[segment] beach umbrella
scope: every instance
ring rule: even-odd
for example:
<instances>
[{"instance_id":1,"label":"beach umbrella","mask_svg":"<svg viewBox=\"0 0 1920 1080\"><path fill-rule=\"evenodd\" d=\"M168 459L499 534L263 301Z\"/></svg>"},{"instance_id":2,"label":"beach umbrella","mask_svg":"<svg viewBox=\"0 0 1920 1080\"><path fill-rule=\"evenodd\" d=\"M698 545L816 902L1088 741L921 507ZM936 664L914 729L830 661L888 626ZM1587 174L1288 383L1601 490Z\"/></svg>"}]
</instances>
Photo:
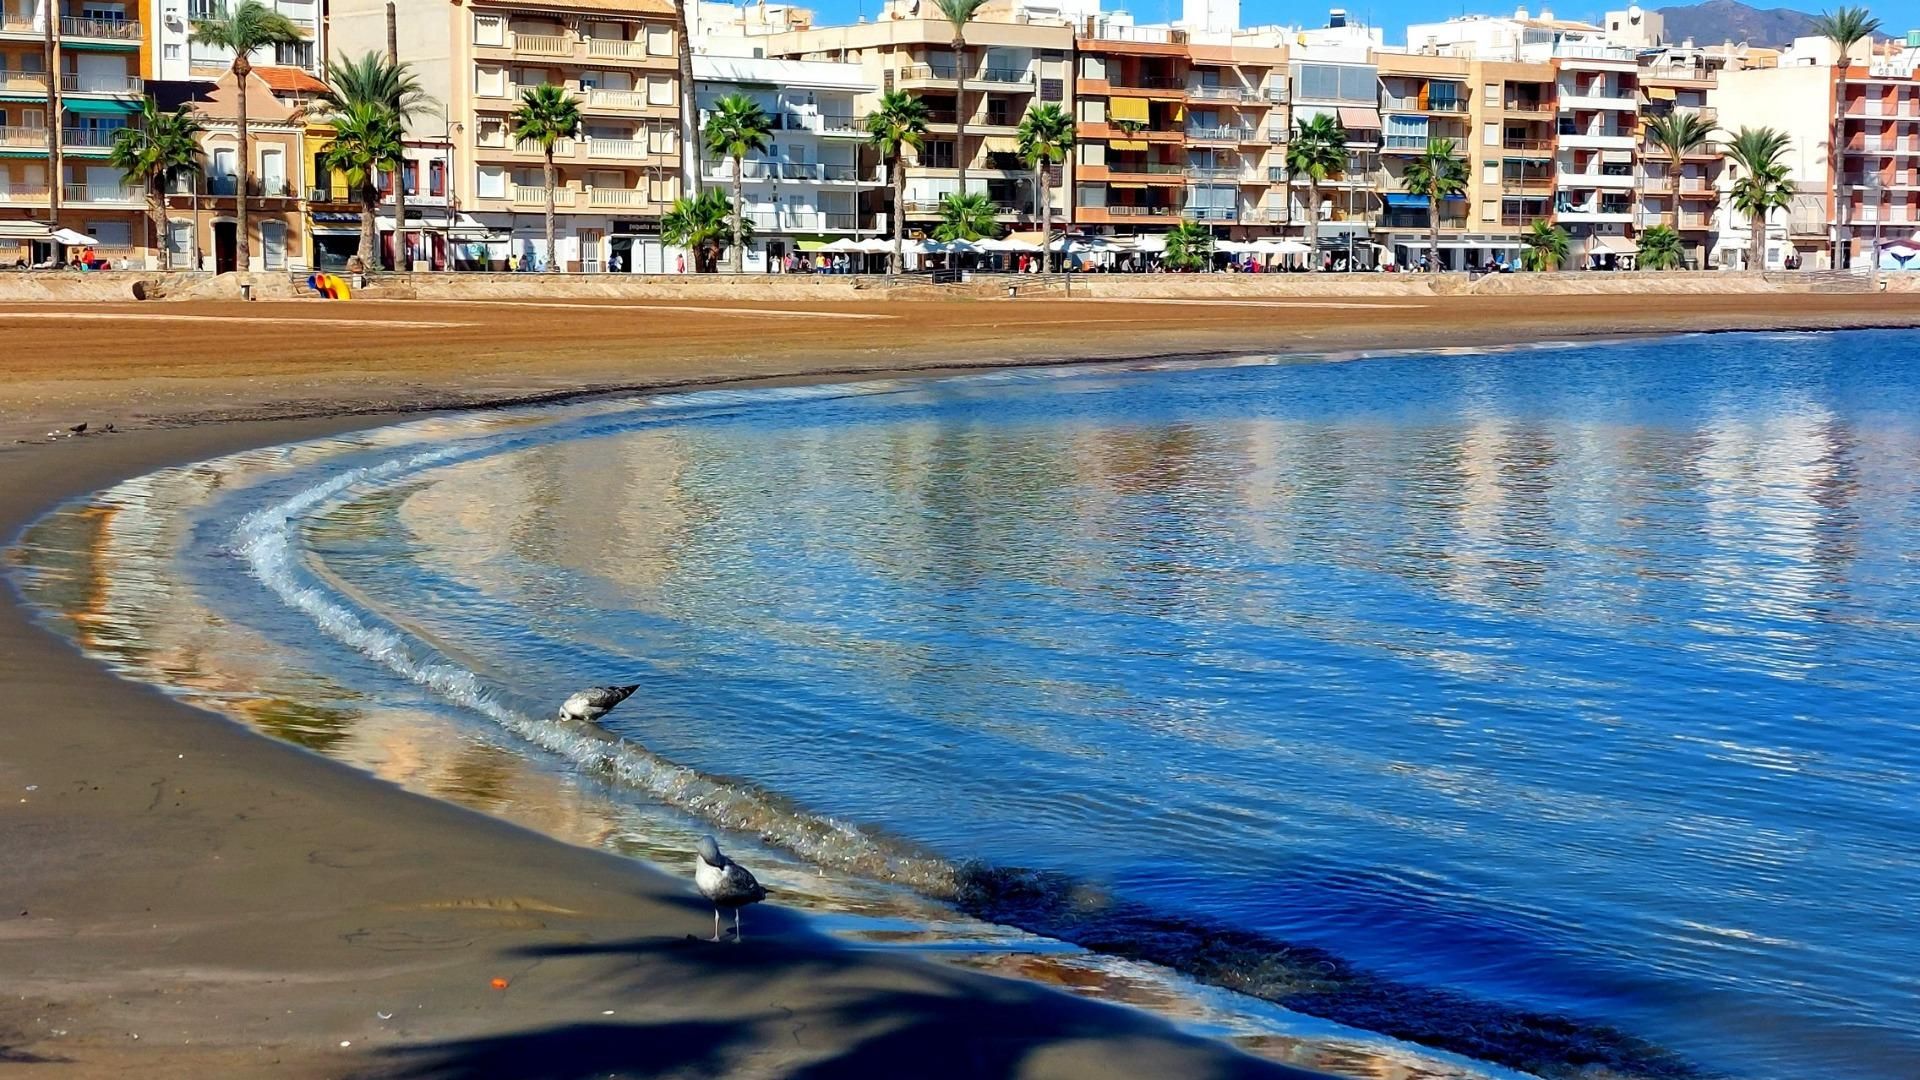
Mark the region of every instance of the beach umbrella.
<instances>
[{"instance_id":1,"label":"beach umbrella","mask_svg":"<svg viewBox=\"0 0 1920 1080\"><path fill-rule=\"evenodd\" d=\"M861 250L857 242L851 238L843 237L824 245L820 250L836 253L845 253L856 252Z\"/></svg>"},{"instance_id":2,"label":"beach umbrella","mask_svg":"<svg viewBox=\"0 0 1920 1080\"><path fill-rule=\"evenodd\" d=\"M61 228L53 231L50 238L55 242L67 246L80 246L93 245L99 242L92 237L67 228Z\"/></svg>"},{"instance_id":3,"label":"beach umbrella","mask_svg":"<svg viewBox=\"0 0 1920 1080\"><path fill-rule=\"evenodd\" d=\"M869 238L857 242L856 247L860 252L871 254L890 254L892 250L892 244L890 240L878 238Z\"/></svg>"},{"instance_id":4,"label":"beach umbrella","mask_svg":"<svg viewBox=\"0 0 1920 1080\"><path fill-rule=\"evenodd\" d=\"M1308 245L1292 239L1264 238L1254 242L1254 249L1263 253L1279 255L1301 255L1310 254L1312 250Z\"/></svg>"}]
</instances>

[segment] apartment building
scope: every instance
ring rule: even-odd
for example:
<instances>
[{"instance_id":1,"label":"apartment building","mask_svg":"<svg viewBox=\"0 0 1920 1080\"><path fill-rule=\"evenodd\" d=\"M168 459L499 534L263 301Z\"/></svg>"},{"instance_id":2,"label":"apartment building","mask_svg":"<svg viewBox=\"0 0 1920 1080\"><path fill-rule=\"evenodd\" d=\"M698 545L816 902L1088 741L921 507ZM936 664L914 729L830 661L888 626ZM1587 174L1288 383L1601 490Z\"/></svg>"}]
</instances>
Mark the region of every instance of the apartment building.
<instances>
[{"instance_id":1,"label":"apartment building","mask_svg":"<svg viewBox=\"0 0 1920 1080\"><path fill-rule=\"evenodd\" d=\"M1718 73L1711 97L1717 123L1724 134L1746 127L1772 127L1788 135L1790 142L1782 158L1796 193L1791 207L1771 213L1765 223L1765 269L1781 269L1792 257L1805 268L1831 267L1833 208L1829 152L1834 121L1832 68L1806 64L1738 70L1730 67ZM1730 190L1738 170L1723 162L1716 175L1717 202L1712 226L1710 264L1725 269L1749 269L1751 222L1731 205Z\"/></svg>"},{"instance_id":2,"label":"apartment building","mask_svg":"<svg viewBox=\"0 0 1920 1080\"><path fill-rule=\"evenodd\" d=\"M1844 119L1835 166L1836 223L1840 230L1843 259L1848 266L1875 259L1875 240L1906 239L1920 233L1920 31L1908 33L1904 48L1865 64L1848 64L1839 92Z\"/></svg>"},{"instance_id":3,"label":"apartment building","mask_svg":"<svg viewBox=\"0 0 1920 1080\"><path fill-rule=\"evenodd\" d=\"M1668 150L1646 137L1649 123L1676 112L1692 113L1708 124L1719 124L1718 112L1708 103L1723 65L1695 49L1673 49L1641 54L1639 69L1640 96L1639 201L1634 222L1637 231L1663 224L1675 228L1683 239L1688 267L1701 268L1709 265L1724 161L1720 138L1684 155L1676 173ZM1657 13L1645 13L1642 18L1657 18Z\"/></svg>"},{"instance_id":4,"label":"apartment building","mask_svg":"<svg viewBox=\"0 0 1920 1080\"><path fill-rule=\"evenodd\" d=\"M1032 105L1048 103L1073 112L1070 57L1075 39L1070 25L1021 10L990 8L966 28L965 58L952 49L953 27L944 20L923 18L922 5L909 0L892 0L876 22L799 30L765 36L764 50L771 57L857 65L871 90L855 100L858 113L869 113L885 90L906 90L925 101L931 114L930 136L906 166L904 206L880 212L902 212L908 233L926 232L939 222L941 199L960 190L960 166L965 163L967 191L985 194L992 201L998 222L1009 228L1031 227L1039 222L1037 180L1017 153L1017 127ZM1069 206L1068 168L1049 171L1050 201L1058 216ZM962 140L959 120L965 115L966 136ZM959 87L964 61L965 93Z\"/></svg>"},{"instance_id":5,"label":"apartment building","mask_svg":"<svg viewBox=\"0 0 1920 1080\"><path fill-rule=\"evenodd\" d=\"M1370 269L1379 264L1381 249L1372 235L1381 213L1382 126L1377 58L1381 48L1378 32L1348 22L1337 9L1324 30L1301 33L1289 52L1291 116L1294 131L1321 114L1335 116L1346 134L1347 167L1319 183L1319 206L1309 206L1311 189L1302 176L1292 176L1289 190L1291 219L1317 239L1322 257L1343 268Z\"/></svg>"},{"instance_id":6,"label":"apartment building","mask_svg":"<svg viewBox=\"0 0 1920 1080\"><path fill-rule=\"evenodd\" d=\"M1186 140L1190 179L1186 201L1197 219L1231 224L1230 237L1243 240L1278 234L1294 223L1291 218L1286 150L1290 127L1291 75L1288 50L1277 34L1256 32L1233 34L1225 42L1201 40L1206 31L1196 31L1190 46Z\"/></svg>"},{"instance_id":7,"label":"apartment building","mask_svg":"<svg viewBox=\"0 0 1920 1080\"><path fill-rule=\"evenodd\" d=\"M448 261L501 266L511 257L521 265L540 266L545 260L543 155L539 145L510 136L510 118L525 91L537 85L560 85L580 101L585 123L580 135L555 144L556 263L564 270L586 272L605 270L616 253L623 271L658 272L669 268L659 233L660 218L681 192L679 84L672 6L667 0L471 0L417 0L397 5L400 37L426 93L445 106L444 125L431 123L428 131L443 130L449 202L437 230L423 214L418 242L409 236L409 246L430 254L444 246ZM331 45L350 54L386 48L385 0L331 0ZM433 139L419 139L413 157L431 178Z\"/></svg>"},{"instance_id":8,"label":"apartment building","mask_svg":"<svg viewBox=\"0 0 1920 1080\"><path fill-rule=\"evenodd\" d=\"M1096 234L1125 235L1164 232L1183 216L1210 218L1217 190L1226 220L1232 220L1237 201L1238 154L1243 142L1239 125L1220 125L1220 111L1211 108L1203 114L1205 126L1188 117L1188 88L1191 60L1186 31L1165 27L1138 27L1127 21L1092 18L1077 29L1074 44L1075 83L1073 88L1075 127L1073 222Z\"/></svg>"},{"instance_id":9,"label":"apartment building","mask_svg":"<svg viewBox=\"0 0 1920 1080\"><path fill-rule=\"evenodd\" d=\"M222 0L147 0L152 16L148 25L147 78L164 81L215 81L232 66L232 50L191 41L192 21L213 16L222 7ZM299 69L315 76L324 76L327 55L326 24L323 0L261 0L265 5L287 17L304 35L301 42L265 47L254 52L250 59L256 66Z\"/></svg>"},{"instance_id":10,"label":"apartment building","mask_svg":"<svg viewBox=\"0 0 1920 1080\"><path fill-rule=\"evenodd\" d=\"M51 233L59 227L92 236L97 257L119 264L144 265L153 251L143 189L125 184L118 170L105 163L116 133L137 115L143 88L144 42L138 3L103 3L96 0L0 0L0 264L37 263L54 257Z\"/></svg>"},{"instance_id":11,"label":"apartment building","mask_svg":"<svg viewBox=\"0 0 1920 1080\"><path fill-rule=\"evenodd\" d=\"M1557 75L1556 220L1570 233L1573 251L1594 267L1607 268L1634 254L1638 247L1631 237L1636 216L1638 151L1641 137L1639 123L1639 79L1636 57L1631 49L1594 40L1561 38L1555 42L1553 54Z\"/></svg>"},{"instance_id":12,"label":"apartment building","mask_svg":"<svg viewBox=\"0 0 1920 1080\"><path fill-rule=\"evenodd\" d=\"M743 262L747 270L764 270L791 254L814 250L838 238L882 234L889 228L884 214L873 211L886 178L878 162L862 152L867 136L857 102L878 92L858 64L704 55L695 55L693 61L702 127L715 101L736 93L754 99L773 123L768 148L745 159L741 172L744 213L756 233ZM708 156L701 160L704 183L731 186L735 164Z\"/></svg>"}]
</instances>

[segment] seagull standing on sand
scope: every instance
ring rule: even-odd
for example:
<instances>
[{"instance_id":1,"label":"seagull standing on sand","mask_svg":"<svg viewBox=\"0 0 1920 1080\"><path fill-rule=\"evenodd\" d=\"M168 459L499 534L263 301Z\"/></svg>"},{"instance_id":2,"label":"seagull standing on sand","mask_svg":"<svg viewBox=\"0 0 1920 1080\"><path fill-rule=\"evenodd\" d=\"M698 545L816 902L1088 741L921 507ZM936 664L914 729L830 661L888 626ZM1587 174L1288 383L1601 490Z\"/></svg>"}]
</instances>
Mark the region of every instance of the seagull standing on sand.
<instances>
[{"instance_id":1,"label":"seagull standing on sand","mask_svg":"<svg viewBox=\"0 0 1920 1080\"><path fill-rule=\"evenodd\" d=\"M742 907L761 901L767 896L767 890L757 882L750 872L721 853L714 838L709 835L700 840L694 871L695 883L701 894L714 904L714 934L711 941L721 941L721 910L726 907L734 912L735 943L742 941L740 913Z\"/></svg>"},{"instance_id":2,"label":"seagull standing on sand","mask_svg":"<svg viewBox=\"0 0 1920 1080\"><path fill-rule=\"evenodd\" d=\"M571 695L559 708L558 719L565 720L597 721L636 691L639 684L620 686L604 686L588 688Z\"/></svg>"}]
</instances>

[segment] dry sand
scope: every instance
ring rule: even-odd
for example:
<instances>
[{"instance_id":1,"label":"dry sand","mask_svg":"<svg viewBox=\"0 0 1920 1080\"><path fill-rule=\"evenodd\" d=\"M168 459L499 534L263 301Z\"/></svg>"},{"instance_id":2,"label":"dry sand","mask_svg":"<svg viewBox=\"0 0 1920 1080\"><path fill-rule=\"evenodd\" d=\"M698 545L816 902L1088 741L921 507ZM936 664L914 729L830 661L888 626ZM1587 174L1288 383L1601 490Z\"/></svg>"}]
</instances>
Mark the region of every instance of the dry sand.
<instances>
[{"instance_id":1,"label":"dry sand","mask_svg":"<svg viewBox=\"0 0 1920 1080\"><path fill-rule=\"evenodd\" d=\"M707 945L708 915L681 881L626 860L570 846L387 785L110 677L28 621L10 598L0 606L0 957L0 1064L42 1062L30 1075L527 1077L773 1075L1231 1076L1272 1069L1216 1044L1183 1038L1149 1016L898 956L840 949L773 908L751 912L746 945ZM826 310L888 318L807 318L739 310L753 305L183 304L0 307L0 435L29 441L0 447L0 536L56 501L162 465L384 421L403 410L620 387L948 368L999 362L1221 351L1459 345L1681 329L1920 324L1920 296L1770 296L1701 298L1453 298L1369 306L1008 302L830 305ZM47 429L115 421L123 434L42 441Z\"/></svg>"}]
</instances>

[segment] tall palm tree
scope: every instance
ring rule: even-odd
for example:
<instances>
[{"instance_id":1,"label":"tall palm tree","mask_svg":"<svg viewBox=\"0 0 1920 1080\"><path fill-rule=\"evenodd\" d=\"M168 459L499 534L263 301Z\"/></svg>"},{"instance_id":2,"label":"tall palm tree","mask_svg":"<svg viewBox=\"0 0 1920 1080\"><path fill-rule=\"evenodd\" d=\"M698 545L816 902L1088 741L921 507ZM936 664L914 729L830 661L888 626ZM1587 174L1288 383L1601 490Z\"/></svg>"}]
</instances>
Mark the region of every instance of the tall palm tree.
<instances>
[{"instance_id":1,"label":"tall palm tree","mask_svg":"<svg viewBox=\"0 0 1920 1080\"><path fill-rule=\"evenodd\" d=\"M1440 266L1440 210L1443 199L1464 196L1467 187L1468 173L1466 162L1457 155L1454 139L1432 138L1422 153L1407 162L1403 172L1403 189L1410 194L1425 196L1428 200L1429 222L1429 264L1436 272Z\"/></svg>"},{"instance_id":2,"label":"tall palm tree","mask_svg":"<svg viewBox=\"0 0 1920 1080\"><path fill-rule=\"evenodd\" d=\"M698 195L676 199L662 219L662 238L666 243L693 251L696 273L717 272L719 252L731 234L742 237L741 243L752 237L751 223L736 227L731 220L734 216L725 195L717 189L708 189Z\"/></svg>"},{"instance_id":3,"label":"tall palm tree","mask_svg":"<svg viewBox=\"0 0 1920 1080\"><path fill-rule=\"evenodd\" d=\"M1684 261L1684 243L1679 233L1672 227L1662 224L1647 229L1638 237L1637 268L1644 270L1666 270L1680 267Z\"/></svg>"},{"instance_id":4,"label":"tall palm tree","mask_svg":"<svg viewBox=\"0 0 1920 1080\"><path fill-rule=\"evenodd\" d=\"M996 208L988 195L982 192L955 192L942 197L940 208L941 220L932 233L934 238L941 241L964 240L971 241L998 235L999 226L996 220Z\"/></svg>"},{"instance_id":5,"label":"tall palm tree","mask_svg":"<svg viewBox=\"0 0 1920 1080\"><path fill-rule=\"evenodd\" d=\"M954 55L957 84L956 103L956 159L958 167L958 188L963 194L967 189L968 162L971 156L967 144L967 122L969 111L967 96L968 46L965 37L965 28L985 4L987 0L935 0L938 11L952 24L953 36L950 44Z\"/></svg>"},{"instance_id":6,"label":"tall palm tree","mask_svg":"<svg viewBox=\"0 0 1920 1080\"><path fill-rule=\"evenodd\" d=\"M107 161L119 171L128 183L141 185L147 193L154 248L162 251L165 225L164 199L167 181L179 175L200 172L201 166L197 139L205 130L192 106L184 105L173 111L162 110L151 96L142 100L138 123L117 130Z\"/></svg>"},{"instance_id":7,"label":"tall palm tree","mask_svg":"<svg viewBox=\"0 0 1920 1080\"><path fill-rule=\"evenodd\" d=\"M396 119L404 147L404 132L409 121L422 114L433 99L424 92L409 62L394 61L384 53L370 50L354 60L340 55L326 64L328 89L320 98L328 111L338 114L355 102L376 103L390 110ZM395 269L402 269L406 212L402 156L392 162L390 172L395 208Z\"/></svg>"},{"instance_id":8,"label":"tall palm tree","mask_svg":"<svg viewBox=\"0 0 1920 1080\"><path fill-rule=\"evenodd\" d=\"M1168 231L1162 260L1165 265L1176 270L1199 270L1207 266L1211 259L1214 243L1211 228L1203 223L1189 219L1182 219Z\"/></svg>"},{"instance_id":9,"label":"tall palm tree","mask_svg":"<svg viewBox=\"0 0 1920 1080\"><path fill-rule=\"evenodd\" d=\"M1314 266L1319 266L1318 253L1319 185L1330 176L1342 173L1347 166L1346 134L1336 116L1323 113L1300 122L1296 133L1287 150L1286 159L1289 170L1296 176L1306 176L1309 186L1308 231L1307 242L1314 250Z\"/></svg>"},{"instance_id":10,"label":"tall palm tree","mask_svg":"<svg viewBox=\"0 0 1920 1080\"><path fill-rule=\"evenodd\" d=\"M893 184L893 245L889 273L898 274L903 267L902 250L904 211L904 176L906 152L910 149L917 152L923 147L928 129L929 111L923 100L894 89L883 94L878 107L867 119L868 140L883 160L890 164Z\"/></svg>"},{"instance_id":11,"label":"tall palm tree","mask_svg":"<svg viewBox=\"0 0 1920 1080\"><path fill-rule=\"evenodd\" d=\"M1732 206L1749 217L1750 244L1748 270L1765 270L1766 219L1771 211L1790 207L1795 189L1781 158L1792 141L1786 133L1767 127L1755 128L1741 127L1726 146L1725 153L1743 173L1735 180L1730 192Z\"/></svg>"},{"instance_id":12,"label":"tall palm tree","mask_svg":"<svg viewBox=\"0 0 1920 1080\"><path fill-rule=\"evenodd\" d=\"M683 193L689 196L698 196L701 191L698 141L693 137L692 126L697 120L698 112L695 94L696 86L692 63L692 49L686 14L686 5L699 0L673 0L674 31L678 74L677 94L681 121L679 136Z\"/></svg>"},{"instance_id":13,"label":"tall palm tree","mask_svg":"<svg viewBox=\"0 0 1920 1080\"><path fill-rule=\"evenodd\" d=\"M1570 238L1566 230L1542 218L1534 221L1529 229L1522 237L1522 264L1529 271L1542 271L1550 267L1557 268L1564 265L1570 253Z\"/></svg>"},{"instance_id":14,"label":"tall palm tree","mask_svg":"<svg viewBox=\"0 0 1920 1080\"><path fill-rule=\"evenodd\" d=\"M192 20L190 42L231 50L235 56L229 68L235 76L239 182L236 197L236 267L243 272L250 268L250 246L248 236L248 197L251 177L247 96L247 82L252 70L250 56L256 50L268 46L297 43L304 40L298 27L287 17L255 0L242 0L238 7L230 9L224 2L219 3L208 18Z\"/></svg>"},{"instance_id":15,"label":"tall palm tree","mask_svg":"<svg viewBox=\"0 0 1920 1080\"><path fill-rule=\"evenodd\" d=\"M361 203L361 223L358 255L363 271L375 268L376 216L380 196L376 180L380 173L394 166L402 158L403 144L399 121L393 110L380 100L355 100L332 112L328 118L336 133L323 155L322 163L329 171L342 173Z\"/></svg>"},{"instance_id":16,"label":"tall palm tree","mask_svg":"<svg viewBox=\"0 0 1920 1080\"><path fill-rule=\"evenodd\" d=\"M1665 152L1668 160L1668 176L1673 188L1669 225L1677 230L1680 187L1684 156L1703 150L1710 144L1716 126L1705 121L1697 112L1676 110L1649 120L1646 126L1647 141Z\"/></svg>"},{"instance_id":17,"label":"tall palm tree","mask_svg":"<svg viewBox=\"0 0 1920 1080\"><path fill-rule=\"evenodd\" d=\"M1043 251L1051 242L1051 222L1052 218L1050 173L1053 165L1062 162L1074 143L1074 122L1071 116L1057 104L1043 103L1031 107L1021 122L1018 132L1018 153L1034 172L1041 202L1043 234Z\"/></svg>"},{"instance_id":18,"label":"tall palm tree","mask_svg":"<svg viewBox=\"0 0 1920 1080\"><path fill-rule=\"evenodd\" d=\"M768 148L772 122L756 100L737 92L714 102L705 120L704 151L716 158L729 158L732 162L732 218L734 230L731 255L732 273L743 273L744 255L741 229L744 221L742 191L744 159L748 153L762 153Z\"/></svg>"},{"instance_id":19,"label":"tall palm tree","mask_svg":"<svg viewBox=\"0 0 1920 1080\"><path fill-rule=\"evenodd\" d=\"M1815 19L1814 32L1835 44L1834 76L1835 113L1830 138L1828 161L1835 180L1837 205L1850 208L1850 192L1845 183L1843 152L1846 99L1843 80L1852 49L1862 40L1870 39L1882 26L1879 19L1871 17L1866 7L1842 6L1831 12L1824 12ZM1841 264L1842 237L1836 226L1832 266L1838 268Z\"/></svg>"},{"instance_id":20,"label":"tall palm tree","mask_svg":"<svg viewBox=\"0 0 1920 1080\"><path fill-rule=\"evenodd\" d=\"M547 273L559 272L555 257L555 188L554 146L559 140L572 138L580 130L582 119L579 101L561 85L541 84L527 90L510 121L513 138L520 140L532 139L541 146L543 155L545 206L545 236Z\"/></svg>"}]
</instances>

